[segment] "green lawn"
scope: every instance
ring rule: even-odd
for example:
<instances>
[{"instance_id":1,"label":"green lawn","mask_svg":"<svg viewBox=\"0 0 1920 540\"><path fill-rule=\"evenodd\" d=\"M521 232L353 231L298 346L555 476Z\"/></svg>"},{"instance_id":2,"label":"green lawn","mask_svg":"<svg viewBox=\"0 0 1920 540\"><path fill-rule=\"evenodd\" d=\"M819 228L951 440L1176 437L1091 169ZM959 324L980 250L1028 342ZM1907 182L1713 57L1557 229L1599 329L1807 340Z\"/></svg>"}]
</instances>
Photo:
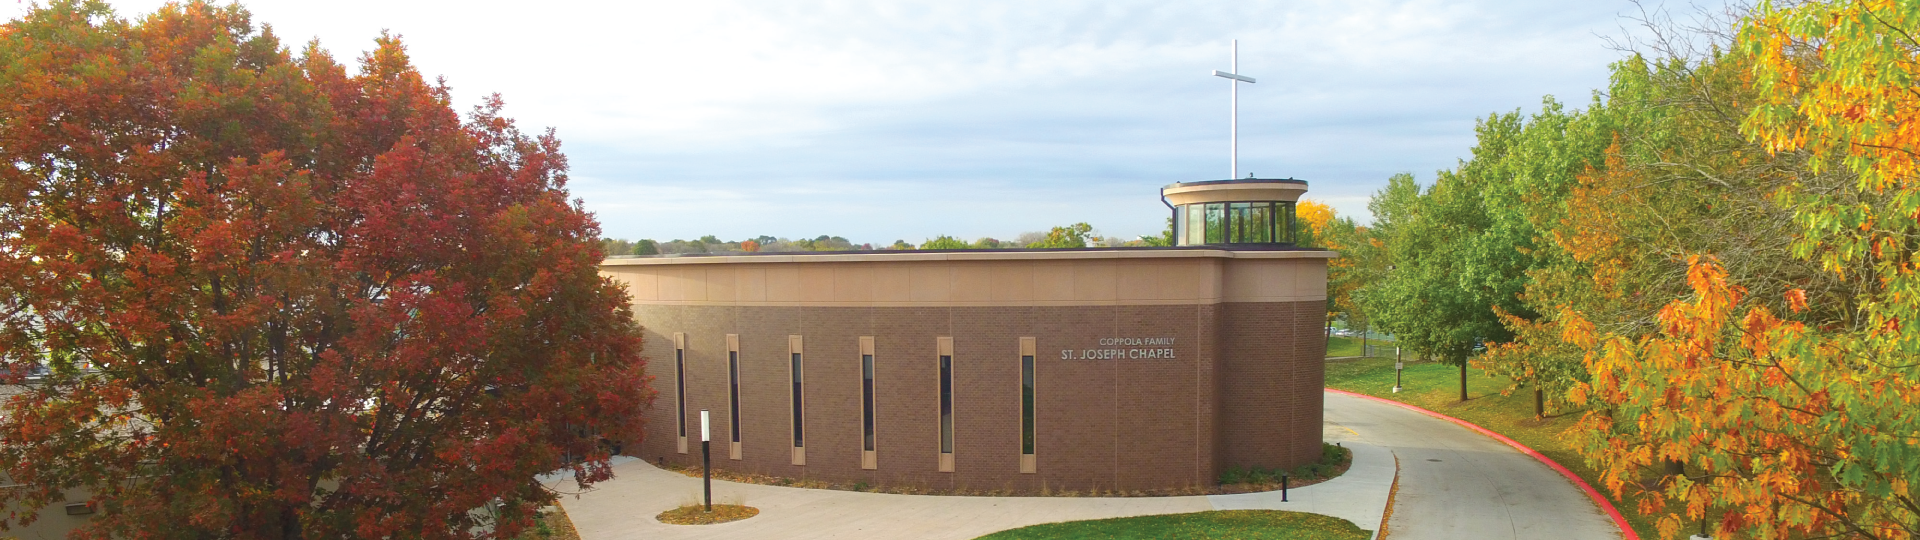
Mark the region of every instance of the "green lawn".
<instances>
[{"instance_id":1,"label":"green lawn","mask_svg":"<svg viewBox=\"0 0 1920 540\"><path fill-rule=\"evenodd\" d=\"M1361 356L1362 340L1357 337L1332 336L1328 341L1327 357L1354 357ZM1392 347L1393 342L1376 339L1368 339L1366 343L1372 347L1372 356L1381 357L1392 357L1394 353Z\"/></svg>"},{"instance_id":2,"label":"green lawn","mask_svg":"<svg viewBox=\"0 0 1920 540\"><path fill-rule=\"evenodd\" d=\"M1367 358L1326 363L1326 387L1401 401L1468 421L1506 436L1530 447L1562 465L1606 494L1594 470L1587 465L1563 435L1580 419L1581 411L1549 411L1546 420L1535 420L1531 390L1523 388L1506 397L1498 393L1509 384L1508 379L1493 377L1479 370L1468 368L1468 402L1459 401L1459 368L1432 362L1406 362L1400 393L1391 393L1395 378L1392 358ZM1642 538L1659 538L1653 519L1634 512L1635 505L1615 499L1614 503Z\"/></svg>"},{"instance_id":3,"label":"green lawn","mask_svg":"<svg viewBox=\"0 0 1920 540\"><path fill-rule=\"evenodd\" d=\"M1371 531L1361 529L1344 520L1322 515L1270 510L1230 510L1119 518L1044 524L1003 531L981 537L976 540L1040 540L1099 539L1104 540L1149 539L1180 539L1184 540L1225 539L1261 540L1269 539L1310 540L1365 540L1371 536Z\"/></svg>"}]
</instances>

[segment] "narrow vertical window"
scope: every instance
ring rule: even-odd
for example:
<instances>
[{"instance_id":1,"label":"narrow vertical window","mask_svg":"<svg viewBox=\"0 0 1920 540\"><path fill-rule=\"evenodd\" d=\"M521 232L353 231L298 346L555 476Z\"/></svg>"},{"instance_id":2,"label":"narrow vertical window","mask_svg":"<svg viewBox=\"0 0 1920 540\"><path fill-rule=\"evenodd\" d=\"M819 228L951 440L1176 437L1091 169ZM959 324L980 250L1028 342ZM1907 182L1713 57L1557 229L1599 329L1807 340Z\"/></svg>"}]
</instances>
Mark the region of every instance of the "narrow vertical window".
<instances>
[{"instance_id":1,"label":"narrow vertical window","mask_svg":"<svg viewBox=\"0 0 1920 540\"><path fill-rule=\"evenodd\" d=\"M1253 203L1249 210L1248 225L1248 233L1250 237L1245 240L1254 243L1272 243L1273 239L1271 221L1272 207L1270 203L1262 202L1260 203Z\"/></svg>"},{"instance_id":2,"label":"narrow vertical window","mask_svg":"<svg viewBox=\"0 0 1920 540\"><path fill-rule=\"evenodd\" d=\"M1252 241L1249 229L1252 203L1229 203L1229 218L1230 228L1227 243L1246 243Z\"/></svg>"},{"instance_id":3,"label":"narrow vertical window","mask_svg":"<svg viewBox=\"0 0 1920 540\"><path fill-rule=\"evenodd\" d=\"M730 442L736 443L740 442L739 380L739 353L735 351L729 351L729 383L730 425L731 435Z\"/></svg>"},{"instance_id":4,"label":"narrow vertical window","mask_svg":"<svg viewBox=\"0 0 1920 540\"><path fill-rule=\"evenodd\" d=\"M874 404L873 388L874 384L874 359L872 354L863 354L862 358L863 376L863 432L864 438L863 449L867 451L875 451Z\"/></svg>"},{"instance_id":5,"label":"narrow vertical window","mask_svg":"<svg viewBox=\"0 0 1920 540\"><path fill-rule=\"evenodd\" d=\"M1034 355L1022 355L1021 360L1022 382L1022 454L1031 455L1035 453L1035 390Z\"/></svg>"},{"instance_id":6,"label":"narrow vertical window","mask_svg":"<svg viewBox=\"0 0 1920 540\"><path fill-rule=\"evenodd\" d=\"M678 452L683 454L688 452L686 412L686 390L685 349L685 333L675 333L673 337L675 345L674 355L675 359L675 406L677 433L677 441L676 448Z\"/></svg>"},{"instance_id":7,"label":"narrow vertical window","mask_svg":"<svg viewBox=\"0 0 1920 540\"><path fill-rule=\"evenodd\" d=\"M939 398L940 408L941 452L951 454L953 450L953 432L952 397L952 355L940 355L939 360L940 391Z\"/></svg>"},{"instance_id":8,"label":"narrow vertical window","mask_svg":"<svg viewBox=\"0 0 1920 540\"><path fill-rule=\"evenodd\" d=\"M1174 243L1177 245L1185 244L1186 219L1187 211L1183 208L1176 208L1172 213L1172 228Z\"/></svg>"},{"instance_id":9,"label":"narrow vertical window","mask_svg":"<svg viewBox=\"0 0 1920 540\"><path fill-rule=\"evenodd\" d=\"M1205 237L1206 225L1204 215L1204 204L1192 204L1184 206L1187 218L1186 221L1187 227L1185 240L1181 245L1201 245L1206 243Z\"/></svg>"},{"instance_id":10,"label":"narrow vertical window","mask_svg":"<svg viewBox=\"0 0 1920 540\"><path fill-rule=\"evenodd\" d=\"M1205 208L1205 244L1216 244L1228 242L1227 234L1228 228L1225 203L1206 203Z\"/></svg>"},{"instance_id":11,"label":"narrow vertical window","mask_svg":"<svg viewBox=\"0 0 1920 540\"><path fill-rule=\"evenodd\" d=\"M736 460L741 459L741 426L739 366L739 348L738 335L730 334L726 336L728 351L728 392L729 414L729 457Z\"/></svg>"},{"instance_id":12,"label":"narrow vertical window","mask_svg":"<svg viewBox=\"0 0 1920 540\"><path fill-rule=\"evenodd\" d=\"M1021 473L1036 473L1037 463L1035 458L1037 442L1036 417L1036 358L1037 346L1036 339L1032 337L1022 337L1020 342L1021 402L1021 446L1019 467Z\"/></svg>"},{"instance_id":13,"label":"narrow vertical window","mask_svg":"<svg viewBox=\"0 0 1920 540\"><path fill-rule=\"evenodd\" d=\"M1266 233L1273 243L1284 243L1286 240L1280 231L1282 227L1280 225L1284 218L1284 203L1275 202L1271 205L1269 222L1267 226L1268 232Z\"/></svg>"},{"instance_id":14,"label":"narrow vertical window","mask_svg":"<svg viewBox=\"0 0 1920 540\"><path fill-rule=\"evenodd\" d=\"M1282 202L1277 203L1284 208L1284 219L1276 224L1281 242L1290 244L1296 242L1295 231L1295 203L1291 202Z\"/></svg>"},{"instance_id":15,"label":"narrow vertical window","mask_svg":"<svg viewBox=\"0 0 1920 540\"><path fill-rule=\"evenodd\" d=\"M790 353L790 377L791 389L790 393L791 425L793 456L792 463L796 465L805 465L805 460L804 369L801 336L794 335L789 337Z\"/></svg>"},{"instance_id":16,"label":"narrow vertical window","mask_svg":"<svg viewBox=\"0 0 1920 540\"><path fill-rule=\"evenodd\" d=\"M791 407L793 417L792 421L793 447L804 447L804 401L802 357L802 353L791 353L790 363L792 384L791 398L792 402Z\"/></svg>"},{"instance_id":17,"label":"narrow vertical window","mask_svg":"<svg viewBox=\"0 0 1920 540\"><path fill-rule=\"evenodd\" d=\"M685 397L686 389L685 374L684 349L675 348L676 406L676 419L678 427L678 437L687 437L686 426L686 401Z\"/></svg>"},{"instance_id":18,"label":"narrow vertical window","mask_svg":"<svg viewBox=\"0 0 1920 540\"><path fill-rule=\"evenodd\" d=\"M953 381L953 346L951 337L939 337L937 364L938 371L939 445L940 458L938 463L940 472L953 472L954 468L953 454L954 450Z\"/></svg>"},{"instance_id":19,"label":"narrow vertical window","mask_svg":"<svg viewBox=\"0 0 1920 540\"><path fill-rule=\"evenodd\" d=\"M859 349L861 362L861 418L863 438L861 458L862 469L877 469L875 402L875 368L874 337L864 336L859 339Z\"/></svg>"}]
</instances>

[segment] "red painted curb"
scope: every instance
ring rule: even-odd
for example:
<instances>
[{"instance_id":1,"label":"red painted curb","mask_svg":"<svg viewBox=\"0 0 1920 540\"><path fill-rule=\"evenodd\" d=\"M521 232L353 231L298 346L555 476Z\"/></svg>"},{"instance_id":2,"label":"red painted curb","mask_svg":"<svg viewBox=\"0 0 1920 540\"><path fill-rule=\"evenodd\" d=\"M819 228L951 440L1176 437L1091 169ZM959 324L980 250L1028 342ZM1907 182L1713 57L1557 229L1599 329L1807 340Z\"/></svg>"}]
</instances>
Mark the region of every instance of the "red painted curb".
<instances>
[{"instance_id":1,"label":"red painted curb","mask_svg":"<svg viewBox=\"0 0 1920 540\"><path fill-rule=\"evenodd\" d=\"M1602 509L1613 519L1623 535L1624 540L1640 540L1636 532L1626 521L1621 513L1598 491L1582 479L1558 463L1523 444L1497 433L1472 423L1413 405L1393 400L1326 387L1325 391L1366 399L1393 405L1412 410L1468 428L1506 444L1536 459L1559 473L1579 487Z\"/></svg>"}]
</instances>

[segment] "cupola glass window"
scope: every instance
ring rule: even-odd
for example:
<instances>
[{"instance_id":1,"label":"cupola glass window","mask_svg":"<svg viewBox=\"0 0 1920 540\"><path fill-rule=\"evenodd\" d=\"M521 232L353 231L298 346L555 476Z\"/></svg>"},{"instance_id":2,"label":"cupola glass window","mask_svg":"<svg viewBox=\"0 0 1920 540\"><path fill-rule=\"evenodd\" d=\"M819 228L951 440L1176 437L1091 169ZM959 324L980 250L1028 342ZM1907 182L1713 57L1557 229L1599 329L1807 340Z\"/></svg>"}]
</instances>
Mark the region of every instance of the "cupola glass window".
<instances>
[{"instance_id":1,"label":"cupola glass window","mask_svg":"<svg viewBox=\"0 0 1920 540\"><path fill-rule=\"evenodd\" d=\"M1211 180L1171 184L1161 190L1162 199L1172 211L1174 244L1180 246L1292 246L1298 242L1295 214L1296 200L1306 191L1307 181L1293 179L1265 179L1248 177L1243 179Z\"/></svg>"},{"instance_id":2,"label":"cupola glass window","mask_svg":"<svg viewBox=\"0 0 1920 540\"><path fill-rule=\"evenodd\" d=\"M1181 205L1175 208L1174 217L1176 245L1231 244L1295 244L1294 226L1294 203L1287 201L1261 201L1257 202L1222 202Z\"/></svg>"}]
</instances>

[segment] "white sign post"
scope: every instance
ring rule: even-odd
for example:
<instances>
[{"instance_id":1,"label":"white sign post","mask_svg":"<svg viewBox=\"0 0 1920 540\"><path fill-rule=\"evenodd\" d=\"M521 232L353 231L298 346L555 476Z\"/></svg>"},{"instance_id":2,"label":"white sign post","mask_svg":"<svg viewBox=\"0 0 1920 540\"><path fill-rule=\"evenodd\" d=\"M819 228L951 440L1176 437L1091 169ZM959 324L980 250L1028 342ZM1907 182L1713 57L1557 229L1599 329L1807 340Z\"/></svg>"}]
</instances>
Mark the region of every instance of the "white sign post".
<instances>
[{"instance_id":1,"label":"white sign post","mask_svg":"<svg viewBox=\"0 0 1920 540\"><path fill-rule=\"evenodd\" d=\"M1396 361L1395 365L1396 373L1396 383L1392 389L1392 392L1397 393L1402 390L1401 381L1402 370L1404 366L1400 359L1400 349L1396 344Z\"/></svg>"}]
</instances>

